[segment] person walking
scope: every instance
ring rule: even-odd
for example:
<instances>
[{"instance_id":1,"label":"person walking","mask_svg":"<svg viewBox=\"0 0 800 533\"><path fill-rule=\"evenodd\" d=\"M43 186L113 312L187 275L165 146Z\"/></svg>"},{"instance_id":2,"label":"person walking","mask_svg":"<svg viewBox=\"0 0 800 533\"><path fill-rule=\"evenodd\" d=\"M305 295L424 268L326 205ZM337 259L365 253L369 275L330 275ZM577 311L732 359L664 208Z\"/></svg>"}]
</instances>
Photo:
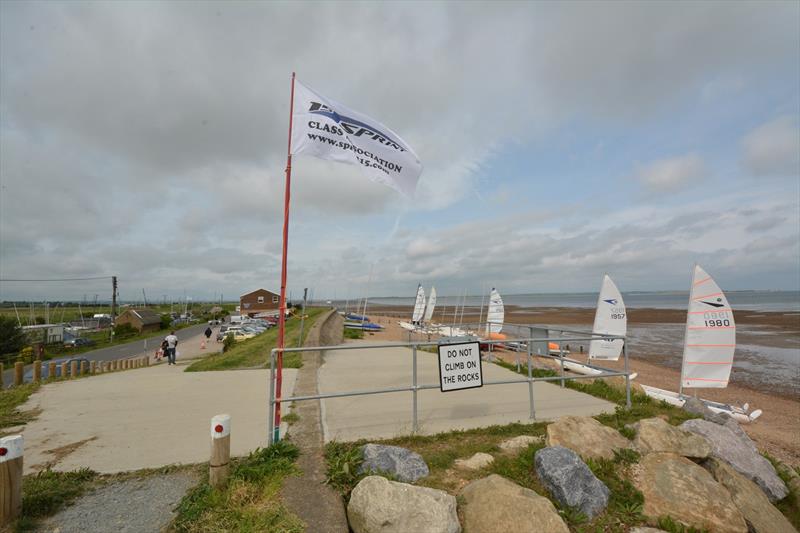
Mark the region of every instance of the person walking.
<instances>
[{"instance_id":1,"label":"person walking","mask_svg":"<svg viewBox=\"0 0 800 533\"><path fill-rule=\"evenodd\" d=\"M176 355L176 348L178 343L178 339L176 335L175 336L175 331L171 331L170 335L166 336L164 340L166 341L167 345L168 365L175 365Z\"/></svg>"},{"instance_id":2,"label":"person walking","mask_svg":"<svg viewBox=\"0 0 800 533\"><path fill-rule=\"evenodd\" d=\"M213 332L210 326L208 326L204 333L208 341Z\"/></svg>"}]
</instances>

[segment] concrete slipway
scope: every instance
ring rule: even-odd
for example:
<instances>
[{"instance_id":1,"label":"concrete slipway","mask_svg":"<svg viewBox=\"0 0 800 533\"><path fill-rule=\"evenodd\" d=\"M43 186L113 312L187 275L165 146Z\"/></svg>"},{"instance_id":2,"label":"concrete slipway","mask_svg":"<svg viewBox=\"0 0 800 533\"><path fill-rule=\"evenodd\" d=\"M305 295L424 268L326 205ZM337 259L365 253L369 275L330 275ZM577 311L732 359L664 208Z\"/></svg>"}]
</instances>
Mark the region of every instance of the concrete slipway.
<instances>
[{"instance_id":1,"label":"concrete slipway","mask_svg":"<svg viewBox=\"0 0 800 533\"><path fill-rule=\"evenodd\" d=\"M42 409L40 416L24 428L25 448L25 473L41 470L48 465L62 471L86 467L102 473L113 473L180 463L187 464L208 461L210 445L210 418L217 414L228 413L232 416L231 455L240 456L266 444L269 370L251 370L204 372L183 372L185 366L160 365L45 385L22 409ZM285 369L283 393L290 396L296 379L297 370Z\"/></svg>"},{"instance_id":2,"label":"concrete slipway","mask_svg":"<svg viewBox=\"0 0 800 533\"><path fill-rule=\"evenodd\" d=\"M458 429L465 429L517 422L530 422L528 387L526 383L500 385L443 393L437 389L418 391L418 413L419 433L428 435ZM325 442L336 440L343 441L386 438L412 433L412 392L398 392L394 393L329 399L322 400L323 426ZM363 349L325 352L325 361L318 371L320 393L327 393L409 386L412 382L412 351L408 347ZM550 420L566 415L592 416L605 412L614 412L615 404L554 384L540 382L534 385L536 420ZM438 361L436 354L418 350L418 384L439 384ZM519 375L497 365L483 362L483 381L521 379Z\"/></svg>"}]
</instances>

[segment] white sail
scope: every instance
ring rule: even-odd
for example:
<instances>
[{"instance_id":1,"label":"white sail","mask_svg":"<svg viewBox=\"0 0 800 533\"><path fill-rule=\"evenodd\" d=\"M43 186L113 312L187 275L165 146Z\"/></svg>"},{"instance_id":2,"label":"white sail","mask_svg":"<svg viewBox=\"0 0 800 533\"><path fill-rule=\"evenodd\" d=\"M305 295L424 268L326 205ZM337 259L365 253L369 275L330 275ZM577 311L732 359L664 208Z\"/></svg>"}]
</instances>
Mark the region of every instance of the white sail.
<instances>
[{"instance_id":1,"label":"white sail","mask_svg":"<svg viewBox=\"0 0 800 533\"><path fill-rule=\"evenodd\" d=\"M625 305L620 292L609 276L605 275L603 279L600 293L598 299L593 329L593 333L598 334L621 336L625 336L627 331L627 317ZM618 360L625 340L619 339L612 340L598 339L590 341L589 358L601 360Z\"/></svg>"},{"instance_id":2,"label":"white sail","mask_svg":"<svg viewBox=\"0 0 800 533\"><path fill-rule=\"evenodd\" d=\"M431 286L431 290L425 310L424 315L424 322L430 322L436 305L436 294L435 287Z\"/></svg>"},{"instance_id":3,"label":"white sail","mask_svg":"<svg viewBox=\"0 0 800 533\"><path fill-rule=\"evenodd\" d=\"M503 327L504 315L504 307L502 299L496 288L491 288L490 297L487 314L488 331L491 333L500 333Z\"/></svg>"},{"instance_id":4,"label":"white sail","mask_svg":"<svg viewBox=\"0 0 800 533\"><path fill-rule=\"evenodd\" d=\"M689 301L681 377L681 386L691 388L725 388L728 384L733 363L736 333L733 312L724 294L713 278L698 265L695 265Z\"/></svg>"},{"instance_id":5,"label":"white sail","mask_svg":"<svg viewBox=\"0 0 800 533\"><path fill-rule=\"evenodd\" d=\"M424 313L426 304L425 297L425 292L422 286L420 284L418 287L415 304L412 316L412 322L415 323L419 322L422 318Z\"/></svg>"}]
</instances>

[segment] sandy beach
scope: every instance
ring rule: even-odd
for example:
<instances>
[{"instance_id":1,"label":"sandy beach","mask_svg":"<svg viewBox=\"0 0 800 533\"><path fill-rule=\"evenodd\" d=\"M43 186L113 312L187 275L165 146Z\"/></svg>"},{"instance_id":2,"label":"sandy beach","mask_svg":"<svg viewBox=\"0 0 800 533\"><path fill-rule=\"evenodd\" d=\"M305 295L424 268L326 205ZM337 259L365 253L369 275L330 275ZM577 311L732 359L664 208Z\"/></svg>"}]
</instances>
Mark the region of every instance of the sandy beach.
<instances>
[{"instance_id":1,"label":"sandy beach","mask_svg":"<svg viewBox=\"0 0 800 533\"><path fill-rule=\"evenodd\" d=\"M782 350L790 354L798 354L781 369L791 368L794 372L780 377L784 386L765 386L762 369L735 368L729 386L725 389L704 389L697 391L700 397L732 404L750 403L752 409L761 409L765 412L756 422L742 426L761 449L789 464L800 466L800 396L796 391L800 366L800 316L796 313L739 311L735 313L737 328L737 342L758 351ZM667 329L671 341L665 345L660 339L638 342L640 335L633 334L629 344L631 370L640 373L637 382L676 391L680 376L680 359L685 311L668 309L629 309L629 331L650 331L651 327ZM590 330L594 315L594 309L566 308L532 308L523 309L506 306L506 323L570 327L582 330ZM372 340L408 340L408 331L399 327L398 320L407 320L412 310L404 306L400 307L376 306L367 312L372 321L385 326L385 331L367 335ZM478 310L466 308L462 323L479 321ZM517 356L515 352L500 350L498 355L513 362ZM445 317L435 312L434 322L452 323L452 314ZM578 347L572 346L574 359L585 360ZM606 367L622 369L622 360L618 362L606 362Z\"/></svg>"}]
</instances>

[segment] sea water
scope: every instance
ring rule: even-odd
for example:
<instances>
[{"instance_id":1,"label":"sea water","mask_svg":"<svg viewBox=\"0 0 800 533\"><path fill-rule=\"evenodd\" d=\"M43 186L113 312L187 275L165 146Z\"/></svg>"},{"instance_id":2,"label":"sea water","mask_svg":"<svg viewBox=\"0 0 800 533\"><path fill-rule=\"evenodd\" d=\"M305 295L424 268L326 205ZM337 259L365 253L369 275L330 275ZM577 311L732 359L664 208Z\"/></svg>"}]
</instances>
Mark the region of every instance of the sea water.
<instances>
[{"instance_id":1,"label":"sea water","mask_svg":"<svg viewBox=\"0 0 800 533\"><path fill-rule=\"evenodd\" d=\"M739 310L792 312L800 313L800 291L754 291L726 291L725 293L734 309ZM598 293L587 293L538 293L501 295L505 305L526 308L555 307L596 308ZM681 291L659 291L657 292L622 292L626 308L687 309L689 293ZM465 305L469 308L479 307L488 305L488 297L470 295L464 299L460 296L450 296L438 295L437 300L437 308ZM413 306L414 297L375 297L368 300L369 305ZM337 302L343 306L345 302Z\"/></svg>"}]
</instances>

